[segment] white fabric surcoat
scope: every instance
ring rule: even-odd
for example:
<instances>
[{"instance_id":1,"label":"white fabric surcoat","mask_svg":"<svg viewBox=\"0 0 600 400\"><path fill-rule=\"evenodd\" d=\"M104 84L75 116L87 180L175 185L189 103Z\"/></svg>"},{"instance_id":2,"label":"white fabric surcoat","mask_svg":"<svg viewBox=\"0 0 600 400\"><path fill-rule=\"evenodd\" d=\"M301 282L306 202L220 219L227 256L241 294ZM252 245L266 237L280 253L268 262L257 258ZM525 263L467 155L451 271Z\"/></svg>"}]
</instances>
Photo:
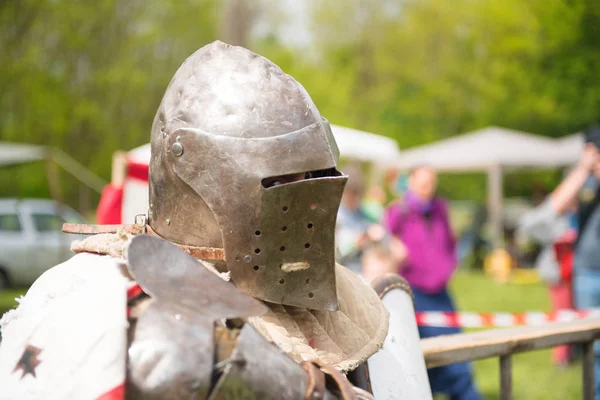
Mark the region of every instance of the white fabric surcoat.
<instances>
[{"instance_id":1,"label":"white fabric surcoat","mask_svg":"<svg viewBox=\"0 0 600 400\"><path fill-rule=\"evenodd\" d=\"M95 399L114 400L123 398L126 368L127 334L127 321L126 298L128 280L123 276L119 263L111 257L82 253L49 270L38 279L19 302L19 307L6 313L1 320L2 340L0 347L0 399Z\"/></svg>"}]
</instances>

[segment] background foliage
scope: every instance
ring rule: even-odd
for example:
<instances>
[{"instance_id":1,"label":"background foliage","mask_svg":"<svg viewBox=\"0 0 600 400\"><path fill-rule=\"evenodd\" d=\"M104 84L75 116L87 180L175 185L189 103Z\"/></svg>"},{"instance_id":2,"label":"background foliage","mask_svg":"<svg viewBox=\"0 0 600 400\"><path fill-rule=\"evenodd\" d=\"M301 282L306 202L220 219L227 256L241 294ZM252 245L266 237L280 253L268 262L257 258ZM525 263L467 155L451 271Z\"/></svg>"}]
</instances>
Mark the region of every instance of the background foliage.
<instances>
[{"instance_id":1,"label":"background foliage","mask_svg":"<svg viewBox=\"0 0 600 400\"><path fill-rule=\"evenodd\" d=\"M571 134L599 118L600 86L596 73L600 68L600 3L593 0L392 0L352 0L310 1L308 28L312 41L304 46L291 46L279 37L277 30L297 17L285 9L289 2L218 0L101 0L97 1L23 0L0 3L0 46L3 60L0 64L0 138L4 140L54 145L66 151L107 180L110 176L110 158L113 151L135 147L147 142L154 113L169 81L178 66L194 50L216 39L244 44L276 62L305 86L322 112L331 122L394 137L403 149L494 124L551 136ZM47 196L47 189L41 165L0 171L3 195ZM444 179L441 192L454 198L482 200L482 177L468 176ZM529 193L532 180L550 188L560 175L549 173L509 176L506 182L507 195L521 195ZM65 185L68 201L76 203L76 186ZM262 25L262 34L254 34L253 26Z\"/></svg>"}]
</instances>

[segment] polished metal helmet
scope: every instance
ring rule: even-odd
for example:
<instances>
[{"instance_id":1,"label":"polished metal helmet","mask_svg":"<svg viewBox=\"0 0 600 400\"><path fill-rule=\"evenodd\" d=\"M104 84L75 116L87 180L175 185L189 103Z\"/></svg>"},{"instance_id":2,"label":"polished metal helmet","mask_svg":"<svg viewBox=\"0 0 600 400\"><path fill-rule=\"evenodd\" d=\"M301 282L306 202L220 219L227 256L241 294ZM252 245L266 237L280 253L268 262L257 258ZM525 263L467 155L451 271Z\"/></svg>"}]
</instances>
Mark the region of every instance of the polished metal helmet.
<instances>
[{"instance_id":1,"label":"polished metal helmet","mask_svg":"<svg viewBox=\"0 0 600 400\"><path fill-rule=\"evenodd\" d=\"M204 248L223 248L226 265L236 286L252 296L272 303L330 310L337 309L334 250L334 238L336 215L347 177L336 170L339 152L327 121L321 116L304 88L272 62L243 48L215 42L198 50L183 63L168 86L153 123L151 140L149 225L156 234L175 243Z\"/></svg>"}]
</instances>

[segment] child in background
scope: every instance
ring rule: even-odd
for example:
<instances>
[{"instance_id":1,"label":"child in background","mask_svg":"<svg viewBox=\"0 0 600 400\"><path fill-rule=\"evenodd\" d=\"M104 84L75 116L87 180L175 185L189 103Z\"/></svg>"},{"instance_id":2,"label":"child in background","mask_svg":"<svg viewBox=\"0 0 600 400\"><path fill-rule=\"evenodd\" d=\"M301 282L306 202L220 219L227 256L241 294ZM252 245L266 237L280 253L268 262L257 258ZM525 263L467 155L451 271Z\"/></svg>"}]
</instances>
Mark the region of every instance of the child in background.
<instances>
[{"instance_id":1,"label":"child in background","mask_svg":"<svg viewBox=\"0 0 600 400\"><path fill-rule=\"evenodd\" d=\"M379 186L371 186L367 191L362 201L361 207L365 215L368 219L374 223L378 223L381 219L384 211L384 205L386 198L385 190Z\"/></svg>"},{"instance_id":2,"label":"child in background","mask_svg":"<svg viewBox=\"0 0 600 400\"><path fill-rule=\"evenodd\" d=\"M396 255L387 247L383 245L377 245L372 247L365 251L361 259L363 268L362 277L368 282L372 282L377 278L386 274L391 273L396 274L398 270L397 266L398 262L399 253L406 250L400 243L390 242L391 245L400 247L396 253Z\"/></svg>"},{"instance_id":3,"label":"child in background","mask_svg":"<svg viewBox=\"0 0 600 400\"><path fill-rule=\"evenodd\" d=\"M336 231L337 261L359 275L362 273L362 267L361 258L365 250L374 244L384 240L386 233L382 226L372 221L364 211L362 204L366 184L361 170L359 166L354 164L346 167L345 171L349 178L344 190L337 218Z\"/></svg>"}]
</instances>

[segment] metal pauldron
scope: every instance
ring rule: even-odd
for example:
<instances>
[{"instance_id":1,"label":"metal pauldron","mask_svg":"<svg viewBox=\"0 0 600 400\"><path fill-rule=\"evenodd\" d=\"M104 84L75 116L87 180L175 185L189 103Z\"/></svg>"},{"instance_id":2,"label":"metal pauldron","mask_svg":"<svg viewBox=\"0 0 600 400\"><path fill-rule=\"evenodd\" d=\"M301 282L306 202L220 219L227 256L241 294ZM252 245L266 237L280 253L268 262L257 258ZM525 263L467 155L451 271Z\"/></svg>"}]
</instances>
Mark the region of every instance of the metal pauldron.
<instances>
[{"instance_id":1,"label":"metal pauldron","mask_svg":"<svg viewBox=\"0 0 600 400\"><path fill-rule=\"evenodd\" d=\"M130 309L130 320L127 368L127 397L131 399L324 399L359 399L357 392L344 376L330 367L318 364L318 368L305 368L291 359L273 343L269 342L249 324L243 324L239 318L264 314L267 309L262 303L250 297L206 268L195 259L172 244L155 236L139 235L132 240L128 253L128 268L131 275L147 295ZM228 322L238 321L242 329L228 328Z\"/></svg>"},{"instance_id":2,"label":"metal pauldron","mask_svg":"<svg viewBox=\"0 0 600 400\"><path fill-rule=\"evenodd\" d=\"M335 400L372 399L372 395L358 388L353 387L346 377L331 367L306 362L301 365L292 360L273 344L268 342L251 326L247 324L240 330L223 327L204 327L196 326L191 341L181 343L176 341L186 338L179 327L154 320L154 332L149 332L143 340L137 339L130 344L130 354L145 351L147 357L131 356L128 363L127 399L196 399L219 400L233 399L314 400L328 399ZM195 339L205 338L204 346L199 346ZM193 332L186 329L188 335ZM185 346L194 342L194 346Z\"/></svg>"}]
</instances>

